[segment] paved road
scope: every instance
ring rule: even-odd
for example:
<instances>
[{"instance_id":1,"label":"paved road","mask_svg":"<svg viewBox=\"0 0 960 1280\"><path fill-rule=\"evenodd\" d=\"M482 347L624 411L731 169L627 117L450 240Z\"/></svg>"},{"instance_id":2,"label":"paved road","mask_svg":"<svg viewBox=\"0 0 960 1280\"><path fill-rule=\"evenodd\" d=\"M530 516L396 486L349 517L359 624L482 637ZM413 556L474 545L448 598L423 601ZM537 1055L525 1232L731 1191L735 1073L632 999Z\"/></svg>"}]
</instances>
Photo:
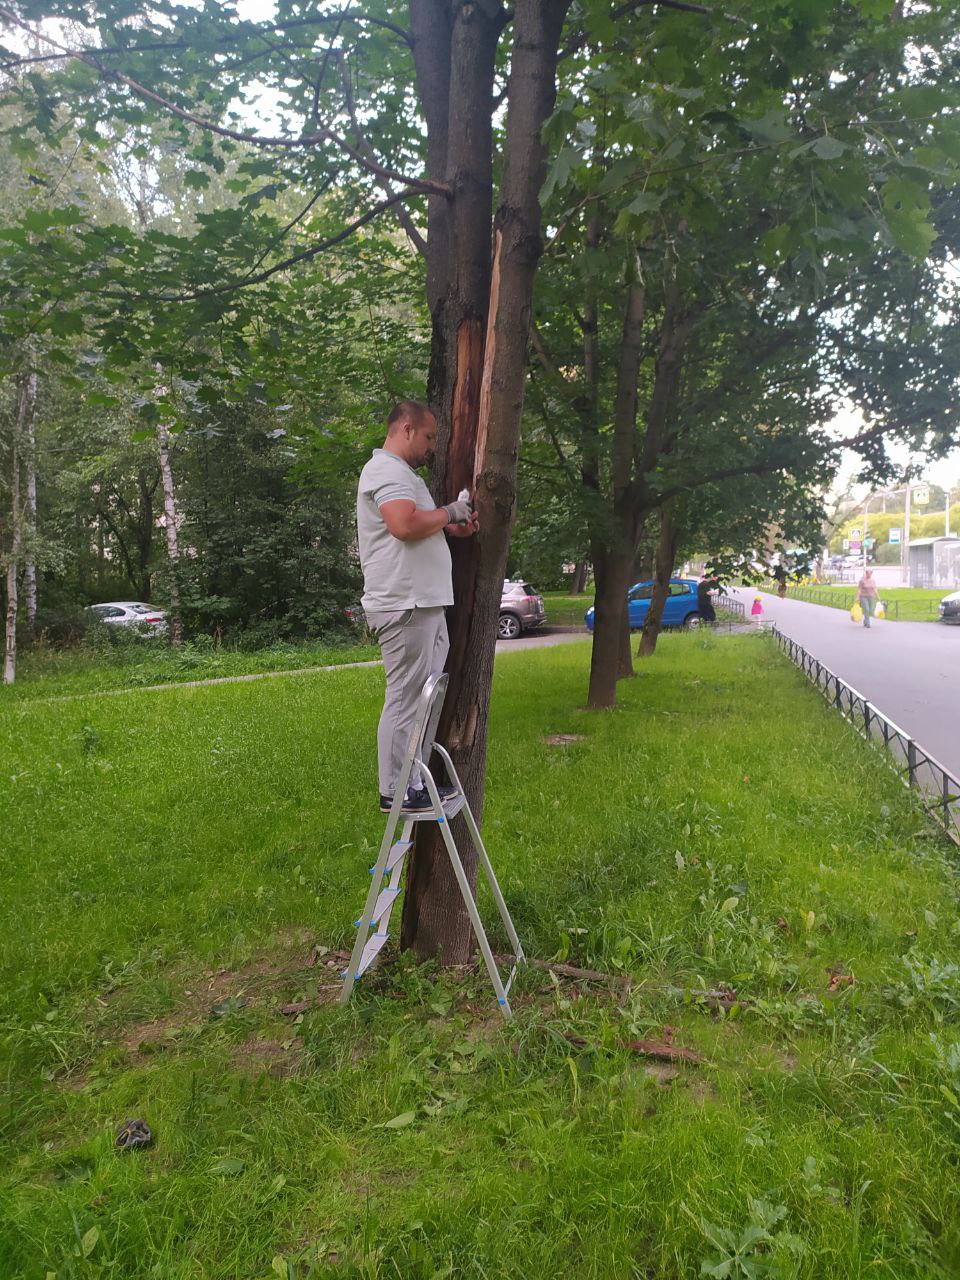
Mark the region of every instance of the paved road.
<instances>
[{"instance_id":1,"label":"paved road","mask_svg":"<svg viewBox=\"0 0 960 1280\"><path fill-rule=\"evenodd\" d=\"M765 617L773 620L781 631L802 646L863 695L913 737L954 775L960 777L960 627L931 623L875 620L870 630L853 624L847 611L794 600L779 600L775 595L763 594ZM733 594L746 603L748 614L755 592L738 588Z\"/></svg>"}]
</instances>

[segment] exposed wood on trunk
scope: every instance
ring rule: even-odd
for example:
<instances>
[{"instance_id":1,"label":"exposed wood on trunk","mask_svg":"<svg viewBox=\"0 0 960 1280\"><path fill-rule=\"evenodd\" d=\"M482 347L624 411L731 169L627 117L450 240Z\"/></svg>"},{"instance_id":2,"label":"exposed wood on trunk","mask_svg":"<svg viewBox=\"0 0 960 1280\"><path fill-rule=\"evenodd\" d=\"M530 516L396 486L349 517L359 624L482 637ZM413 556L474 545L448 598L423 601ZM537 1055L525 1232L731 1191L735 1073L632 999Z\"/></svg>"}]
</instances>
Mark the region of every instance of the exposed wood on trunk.
<instances>
[{"instance_id":1,"label":"exposed wood on trunk","mask_svg":"<svg viewBox=\"0 0 960 1280\"><path fill-rule=\"evenodd\" d=\"M179 576L179 553L175 491L170 463L169 430L165 423L159 423L157 429L161 480L164 498L164 510L167 548L170 572L169 579L170 613L171 620L170 638L175 648L183 645L183 633Z\"/></svg>"},{"instance_id":2,"label":"exposed wood on trunk","mask_svg":"<svg viewBox=\"0 0 960 1280\"><path fill-rule=\"evenodd\" d=\"M438 734L451 751L475 815L482 816L489 702L500 596L515 509L516 461L526 368L533 276L541 249L539 192L545 176L545 154L540 132L554 105L556 56L567 0L523 0L515 6L503 177L494 230L501 243L497 305L489 307L492 270L489 211L492 199L491 131L493 77L497 39L504 14L489 19L481 6L464 5L456 11L451 49L450 103L451 119L446 158L447 180L452 190L450 252L446 289L434 312L434 343L430 385L437 394L453 387L462 374L450 377L456 343L449 339L464 318L490 323L489 406L481 470L462 483L474 491L482 531L477 538L453 541L455 607L450 618L449 690ZM420 823L407 877L401 943L420 956L437 955L447 965L468 961L475 943L437 826ZM433 482L438 497L455 496L460 481L443 462L442 452ZM470 882L476 884L476 858L459 817L454 828ZM476 370L478 404L470 435L470 461L476 462L480 386L484 383L482 359ZM459 440L447 437L449 458L462 456ZM440 441L443 446L444 406L450 402L441 395L432 401L441 408ZM465 116L479 107L482 117L467 131ZM467 85L478 82L479 104L466 96ZM428 239L428 260L434 247Z\"/></svg>"},{"instance_id":3,"label":"exposed wood on trunk","mask_svg":"<svg viewBox=\"0 0 960 1280\"><path fill-rule=\"evenodd\" d=\"M495 245L491 276L490 297L487 332L484 350L474 462L473 476L477 477L483 472L486 458L486 449L491 407L491 388L496 349L497 316L498 312L502 248L502 233L498 228L495 233Z\"/></svg>"},{"instance_id":4,"label":"exposed wood on trunk","mask_svg":"<svg viewBox=\"0 0 960 1280\"><path fill-rule=\"evenodd\" d=\"M469 317L461 321L456 335L456 364L458 376L454 386L451 413L451 430L446 462L446 483L449 496L454 497L464 488L473 488L476 426L478 421L482 380L483 348L483 331L479 318Z\"/></svg>"},{"instance_id":5,"label":"exposed wood on trunk","mask_svg":"<svg viewBox=\"0 0 960 1280\"><path fill-rule=\"evenodd\" d=\"M669 594L670 581L673 574L679 542L679 530L675 521L672 504L667 504L660 510L660 532L655 557L655 582L653 596L642 631L637 653L637 657L648 657L654 653L660 631L664 607Z\"/></svg>"},{"instance_id":6,"label":"exposed wood on trunk","mask_svg":"<svg viewBox=\"0 0 960 1280\"><path fill-rule=\"evenodd\" d=\"M15 683L17 658L18 582L22 556L23 534L23 512L21 508L20 455L26 421L30 411L30 376L21 376L18 380L17 413L13 425L10 454L10 520L11 538L7 564L6 581L7 603L5 626L5 648L3 682L8 685Z\"/></svg>"},{"instance_id":7,"label":"exposed wood on trunk","mask_svg":"<svg viewBox=\"0 0 960 1280\"><path fill-rule=\"evenodd\" d=\"M28 639L32 643L35 636L37 610L38 606L36 560L37 520L36 428L37 373L31 371L28 377L29 403L23 426L22 449L25 478L24 526L25 542L24 574L23 583L26 631Z\"/></svg>"}]
</instances>

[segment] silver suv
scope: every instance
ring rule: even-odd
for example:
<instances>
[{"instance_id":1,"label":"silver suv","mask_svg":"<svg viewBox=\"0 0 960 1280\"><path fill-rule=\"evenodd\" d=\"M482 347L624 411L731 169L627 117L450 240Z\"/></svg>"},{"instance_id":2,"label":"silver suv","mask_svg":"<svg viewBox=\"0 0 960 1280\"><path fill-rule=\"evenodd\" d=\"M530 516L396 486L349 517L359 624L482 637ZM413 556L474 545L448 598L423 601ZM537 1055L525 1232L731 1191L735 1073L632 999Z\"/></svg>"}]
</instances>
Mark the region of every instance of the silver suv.
<instances>
[{"instance_id":1,"label":"silver suv","mask_svg":"<svg viewBox=\"0 0 960 1280\"><path fill-rule=\"evenodd\" d=\"M498 638L503 640L519 638L525 631L541 626L547 617L542 596L528 583L507 580L503 582L498 629Z\"/></svg>"}]
</instances>

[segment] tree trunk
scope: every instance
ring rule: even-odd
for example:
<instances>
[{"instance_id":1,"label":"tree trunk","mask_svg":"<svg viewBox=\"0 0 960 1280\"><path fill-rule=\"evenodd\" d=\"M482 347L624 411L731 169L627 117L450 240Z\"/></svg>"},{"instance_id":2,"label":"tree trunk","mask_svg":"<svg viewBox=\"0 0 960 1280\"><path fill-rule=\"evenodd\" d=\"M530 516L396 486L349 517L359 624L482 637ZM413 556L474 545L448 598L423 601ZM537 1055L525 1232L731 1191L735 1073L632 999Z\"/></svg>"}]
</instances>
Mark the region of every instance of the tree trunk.
<instances>
[{"instance_id":1,"label":"tree trunk","mask_svg":"<svg viewBox=\"0 0 960 1280\"><path fill-rule=\"evenodd\" d=\"M102 509L97 512L96 542L97 560L97 584L98 594L102 594L105 580L105 569L106 553L104 531L104 518Z\"/></svg>"},{"instance_id":2,"label":"tree trunk","mask_svg":"<svg viewBox=\"0 0 960 1280\"><path fill-rule=\"evenodd\" d=\"M18 405L11 443L10 458L10 514L11 540L6 577L7 605L5 625L5 649L3 683L8 686L15 682L17 655L18 580L22 551L23 515L21 508L20 479L20 451L29 412L30 392L30 377L22 376L18 381Z\"/></svg>"},{"instance_id":3,"label":"tree trunk","mask_svg":"<svg viewBox=\"0 0 960 1280\"><path fill-rule=\"evenodd\" d=\"M592 709L607 709L616 705L616 693L626 597L630 584L631 557L625 553L611 550L603 544L596 544L593 555L595 583L594 628L588 694L588 706Z\"/></svg>"},{"instance_id":4,"label":"tree trunk","mask_svg":"<svg viewBox=\"0 0 960 1280\"><path fill-rule=\"evenodd\" d=\"M596 535L594 557L597 586L588 704L591 709L603 709L615 705L617 680L633 676L627 595L641 528L635 516L631 484L635 457L638 384L646 293L638 280L628 287L621 337L612 452L612 501L614 530L612 545L602 550L599 544L603 533ZM601 587L597 556L604 560L603 583Z\"/></svg>"},{"instance_id":5,"label":"tree trunk","mask_svg":"<svg viewBox=\"0 0 960 1280\"><path fill-rule=\"evenodd\" d=\"M473 490L482 532L474 539L453 542L455 606L450 619L449 688L438 735L452 754L474 814L482 816L488 716L499 603L516 503L516 462L526 369L533 278L541 250L539 192L545 176L545 151L539 135L554 105L556 60L563 20L569 0L520 0L515 9L501 195L494 226L494 258L490 263L491 135L493 71L501 16L489 21L480 5L465 5L457 9L451 45L450 116L446 170L452 189L449 289L441 299L438 278L430 385L441 413L440 447L434 481L440 495L454 496L462 486ZM437 956L443 964L464 963L472 954L474 939L437 825L420 823L407 877L400 944L420 957ZM459 818L454 829L471 885L476 885L476 857ZM465 88L478 77L482 102L463 102ZM475 134L464 127L465 108L479 108ZM476 303L484 286L485 333Z\"/></svg>"},{"instance_id":6,"label":"tree trunk","mask_svg":"<svg viewBox=\"0 0 960 1280\"><path fill-rule=\"evenodd\" d=\"M628 575L621 608L621 617L619 627L619 643L617 681L633 678L635 674L633 667L632 656L631 634L627 593L630 583L630 579Z\"/></svg>"},{"instance_id":7,"label":"tree trunk","mask_svg":"<svg viewBox=\"0 0 960 1280\"><path fill-rule=\"evenodd\" d=\"M169 453L169 431L165 423L159 423L157 429L160 468L164 499L164 509L168 557L170 570L169 587L171 623L170 636L172 644L179 649L183 642L183 634L179 577L179 551L175 495Z\"/></svg>"},{"instance_id":8,"label":"tree trunk","mask_svg":"<svg viewBox=\"0 0 960 1280\"><path fill-rule=\"evenodd\" d=\"M588 562L585 560L576 561L571 587L571 593L576 595L584 592L586 588L588 573Z\"/></svg>"},{"instance_id":9,"label":"tree trunk","mask_svg":"<svg viewBox=\"0 0 960 1280\"><path fill-rule=\"evenodd\" d=\"M28 640L31 646L35 638L37 609L38 605L36 559L37 517L36 442L36 420L37 374L31 371L27 378L28 400L23 426L22 446L26 488L24 510L25 553L23 587L24 595L26 632Z\"/></svg>"},{"instance_id":10,"label":"tree trunk","mask_svg":"<svg viewBox=\"0 0 960 1280\"><path fill-rule=\"evenodd\" d=\"M137 476L139 499L137 521L139 572L139 593L142 600L149 602L152 590L151 561L152 563L154 529L154 513L153 500L156 487L156 477L150 482L144 470L140 469Z\"/></svg>"},{"instance_id":11,"label":"tree trunk","mask_svg":"<svg viewBox=\"0 0 960 1280\"><path fill-rule=\"evenodd\" d=\"M660 631L664 607L669 594L670 580L673 574L679 538L671 507L665 505L660 514L661 528L655 556L655 585L650 607L642 631L637 653L637 657L649 657L654 653Z\"/></svg>"}]
</instances>

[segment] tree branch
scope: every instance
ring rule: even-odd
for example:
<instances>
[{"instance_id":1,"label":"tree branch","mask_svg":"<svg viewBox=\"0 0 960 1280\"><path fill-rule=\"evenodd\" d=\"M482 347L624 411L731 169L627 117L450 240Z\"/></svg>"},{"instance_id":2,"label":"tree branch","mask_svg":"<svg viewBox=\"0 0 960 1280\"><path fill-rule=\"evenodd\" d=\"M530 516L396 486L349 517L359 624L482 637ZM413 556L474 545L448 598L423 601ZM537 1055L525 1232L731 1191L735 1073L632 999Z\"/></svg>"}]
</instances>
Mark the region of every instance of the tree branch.
<instances>
[{"instance_id":1,"label":"tree branch","mask_svg":"<svg viewBox=\"0 0 960 1280\"><path fill-rule=\"evenodd\" d=\"M346 21L372 25L385 29L396 35L412 50L414 41L412 34L400 26L386 19L366 14L356 9L323 14L317 14L307 18L264 24L243 23L244 30L225 33L217 43L222 44L234 43L248 35L290 30L333 23L339 25ZM169 51L184 51L192 46L186 38L172 41L155 41L143 44L92 47L84 51L95 56L100 56ZM30 56L2 66L4 70L39 63L63 60L75 57L75 52L67 50L56 54ZM17 21L5 12L9 20Z\"/></svg>"},{"instance_id":2,"label":"tree branch","mask_svg":"<svg viewBox=\"0 0 960 1280\"><path fill-rule=\"evenodd\" d=\"M609 16L614 22L630 14L641 8L657 6L670 9L710 16L721 17L727 21L742 24L745 20L737 16L711 7L682 0L628 0L612 10ZM589 35L585 32L579 32L565 45L558 55L558 60L564 59L579 51L588 43Z\"/></svg>"},{"instance_id":3,"label":"tree branch","mask_svg":"<svg viewBox=\"0 0 960 1280\"><path fill-rule=\"evenodd\" d=\"M259 283L296 264L310 259L342 242L385 210L404 199L419 194L417 190L407 188L380 202L335 235L304 251L288 258L262 272L223 285L181 294L140 295L153 297L157 300L181 302L216 296L238 290Z\"/></svg>"},{"instance_id":4,"label":"tree branch","mask_svg":"<svg viewBox=\"0 0 960 1280\"><path fill-rule=\"evenodd\" d=\"M324 128L298 138L272 137L246 133L218 125L182 108L121 72L107 68L94 57L82 50L70 50L46 34L33 29L7 8L0 6L0 17L30 34L33 39L49 44L63 53L96 69L102 78L125 86L136 96L155 104L176 117L222 137L250 145L288 149L312 147L324 142L331 143L347 154L364 169L380 178L401 183L405 186L429 193L450 196L451 190L446 184L427 179L413 178L370 161L333 130Z\"/></svg>"},{"instance_id":5,"label":"tree branch","mask_svg":"<svg viewBox=\"0 0 960 1280\"><path fill-rule=\"evenodd\" d=\"M372 147L362 129L357 115L349 67L344 65L342 69L345 102L357 140L358 147L370 163L376 163L376 157ZM398 219L413 247L422 257L427 258L427 243L402 204L396 204L395 209ZM394 188L385 178L381 183L386 196L390 197L394 195Z\"/></svg>"}]
</instances>

